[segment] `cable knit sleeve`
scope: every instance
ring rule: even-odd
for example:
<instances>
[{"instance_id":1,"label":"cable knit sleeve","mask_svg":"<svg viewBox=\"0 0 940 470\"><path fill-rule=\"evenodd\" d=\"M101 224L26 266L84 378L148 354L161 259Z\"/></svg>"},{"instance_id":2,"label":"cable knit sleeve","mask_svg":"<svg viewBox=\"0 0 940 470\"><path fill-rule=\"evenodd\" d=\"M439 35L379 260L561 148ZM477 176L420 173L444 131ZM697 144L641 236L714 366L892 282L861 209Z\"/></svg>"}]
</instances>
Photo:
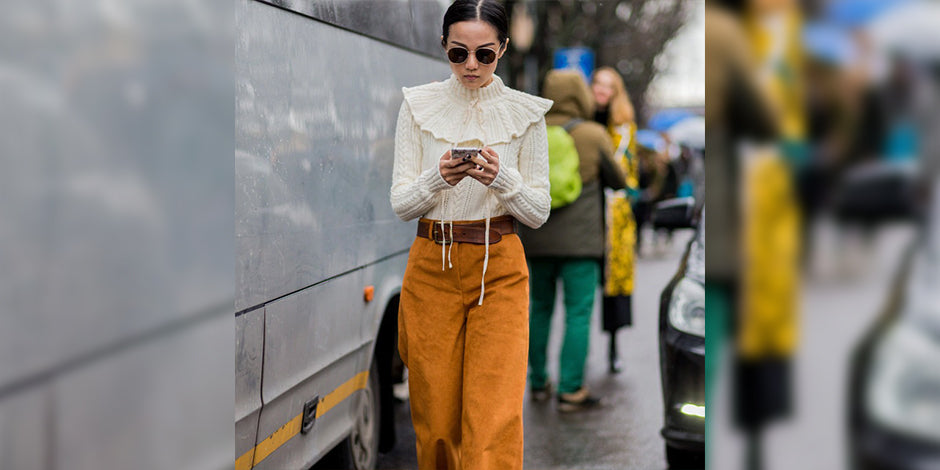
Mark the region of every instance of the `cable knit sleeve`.
<instances>
[{"instance_id":1,"label":"cable knit sleeve","mask_svg":"<svg viewBox=\"0 0 940 470\"><path fill-rule=\"evenodd\" d=\"M522 223L534 229L539 227L547 220L550 211L549 176L549 164L546 125L544 118L534 124L524 133L519 154L519 170L506 166L500 166L499 173L489 187L508 211Z\"/></svg>"},{"instance_id":2,"label":"cable knit sleeve","mask_svg":"<svg viewBox=\"0 0 940 470\"><path fill-rule=\"evenodd\" d=\"M396 127L394 159L392 184L390 194L390 201L393 209L400 218L406 221L422 216L435 206L440 195L440 191L451 187L441 176L437 165L422 171L423 151L420 128L415 121L406 101L402 102Z\"/></svg>"}]
</instances>

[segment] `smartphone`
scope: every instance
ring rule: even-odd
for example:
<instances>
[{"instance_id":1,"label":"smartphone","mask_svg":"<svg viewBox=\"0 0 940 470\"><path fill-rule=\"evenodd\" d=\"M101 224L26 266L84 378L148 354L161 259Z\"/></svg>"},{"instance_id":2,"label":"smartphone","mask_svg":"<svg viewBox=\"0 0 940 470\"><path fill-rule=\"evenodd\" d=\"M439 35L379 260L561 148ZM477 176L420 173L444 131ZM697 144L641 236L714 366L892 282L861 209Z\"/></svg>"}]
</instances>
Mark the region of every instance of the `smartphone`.
<instances>
[{"instance_id":1,"label":"smartphone","mask_svg":"<svg viewBox=\"0 0 940 470\"><path fill-rule=\"evenodd\" d=\"M481 153L482 148L462 148L458 147L451 150L451 159L461 159L467 156L472 157L477 155Z\"/></svg>"}]
</instances>

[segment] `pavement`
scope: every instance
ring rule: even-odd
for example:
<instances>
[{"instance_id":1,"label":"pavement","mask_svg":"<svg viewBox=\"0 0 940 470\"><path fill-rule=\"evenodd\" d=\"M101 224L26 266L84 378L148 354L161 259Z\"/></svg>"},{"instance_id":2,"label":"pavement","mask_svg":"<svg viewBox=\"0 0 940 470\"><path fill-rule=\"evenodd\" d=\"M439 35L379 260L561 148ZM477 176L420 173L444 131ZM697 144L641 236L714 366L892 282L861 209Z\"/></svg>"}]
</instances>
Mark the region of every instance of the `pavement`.
<instances>
[{"instance_id":1,"label":"pavement","mask_svg":"<svg viewBox=\"0 0 940 470\"><path fill-rule=\"evenodd\" d=\"M618 344L624 369L621 373L612 375L607 372L608 335L600 327L599 290L592 325L591 347L585 372L586 382L594 394L602 396L606 404L600 409L568 414L556 412L554 401L536 403L526 400L524 411L525 445L524 468L528 470L662 470L667 468L664 453L664 442L659 433L662 425L662 402L658 360L658 310L661 291L677 270L678 262L693 231L686 230L675 233L673 241L668 246L661 244L656 251L651 245L637 262L634 298L634 325L618 331ZM378 470L416 469L415 440L407 399L396 408L396 423L399 440L392 452L379 455ZM549 374L557 384L557 364L563 327L560 307L562 300L559 295L549 346ZM406 399L404 388L400 387L398 392Z\"/></svg>"}]
</instances>

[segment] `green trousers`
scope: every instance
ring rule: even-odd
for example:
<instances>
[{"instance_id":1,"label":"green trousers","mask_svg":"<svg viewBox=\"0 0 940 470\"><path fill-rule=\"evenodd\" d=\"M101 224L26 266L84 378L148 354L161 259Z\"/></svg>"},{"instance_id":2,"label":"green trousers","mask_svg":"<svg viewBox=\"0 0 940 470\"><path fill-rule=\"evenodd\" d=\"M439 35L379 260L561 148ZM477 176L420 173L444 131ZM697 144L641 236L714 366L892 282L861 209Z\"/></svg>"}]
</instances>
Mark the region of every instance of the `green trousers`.
<instances>
[{"instance_id":1,"label":"green trousers","mask_svg":"<svg viewBox=\"0 0 940 470\"><path fill-rule=\"evenodd\" d=\"M599 284L599 263L596 259L576 258L528 258L530 277L530 306L529 379L532 387L542 387L547 381L546 360L549 335L555 300L557 280L562 279L564 294L565 318L565 331L560 355L558 393L573 393L582 387L585 365L589 348L590 328L596 290Z\"/></svg>"},{"instance_id":2,"label":"green trousers","mask_svg":"<svg viewBox=\"0 0 940 470\"><path fill-rule=\"evenodd\" d=\"M725 342L732 339L728 337L730 333L730 324L735 314L733 309L736 297L736 291L731 284L711 281L705 283L706 295L705 305L706 311L705 361L705 376L706 426L705 430L706 442L706 454L712 447L710 439L713 414L709 414L713 408L713 393L722 351L725 346Z\"/></svg>"}]
</instances>

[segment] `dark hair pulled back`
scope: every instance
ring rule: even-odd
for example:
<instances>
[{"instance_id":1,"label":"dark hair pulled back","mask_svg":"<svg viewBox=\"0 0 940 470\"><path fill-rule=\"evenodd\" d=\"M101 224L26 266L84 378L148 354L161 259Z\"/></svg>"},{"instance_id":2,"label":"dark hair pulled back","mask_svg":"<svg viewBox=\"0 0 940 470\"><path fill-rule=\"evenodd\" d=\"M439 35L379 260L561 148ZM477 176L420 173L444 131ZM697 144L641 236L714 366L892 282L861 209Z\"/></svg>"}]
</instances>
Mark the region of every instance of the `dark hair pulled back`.
<instances>
[{"instance_id":1,"label":"dark hair pulled back","mask_svg":"<svg viewBox=\"0 0 940 470\"><path fill-rule=\"evenodd\" d=\"M497 32L500 48L508 41L508 17L504 6L496 0L456 0L450 6L445 13L443 21L442 45L446 45L449 35L449 29L452 24L463 21L482 20L494 27Z\"/></svg>"}]
</instances>

